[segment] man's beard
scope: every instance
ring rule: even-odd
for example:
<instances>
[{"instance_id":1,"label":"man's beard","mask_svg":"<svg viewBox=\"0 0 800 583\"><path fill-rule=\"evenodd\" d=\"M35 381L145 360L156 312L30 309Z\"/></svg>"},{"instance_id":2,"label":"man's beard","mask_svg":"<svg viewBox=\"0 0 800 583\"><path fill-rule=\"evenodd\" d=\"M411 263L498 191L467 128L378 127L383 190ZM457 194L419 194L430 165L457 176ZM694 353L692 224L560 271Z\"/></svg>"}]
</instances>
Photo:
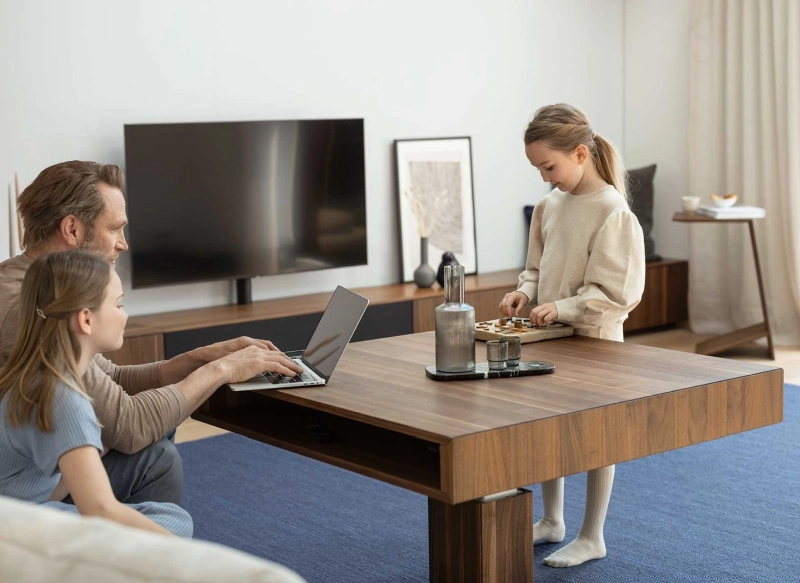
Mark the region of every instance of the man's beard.
<instances>
[{"instance_id":1,"label":"man's beard","mask_svg":"<svg viewBox=\"0 0 800 583\"><path fill-rule=\"evenodd\" d=\"M101 256L108 261L111 262L116 260L116 254L107 254L101 249L95 246L95 238L93 234L91 234L90 237L84 240L80 247L83 250L87 250L95 253Z\"/></svg>"}]
</instances>

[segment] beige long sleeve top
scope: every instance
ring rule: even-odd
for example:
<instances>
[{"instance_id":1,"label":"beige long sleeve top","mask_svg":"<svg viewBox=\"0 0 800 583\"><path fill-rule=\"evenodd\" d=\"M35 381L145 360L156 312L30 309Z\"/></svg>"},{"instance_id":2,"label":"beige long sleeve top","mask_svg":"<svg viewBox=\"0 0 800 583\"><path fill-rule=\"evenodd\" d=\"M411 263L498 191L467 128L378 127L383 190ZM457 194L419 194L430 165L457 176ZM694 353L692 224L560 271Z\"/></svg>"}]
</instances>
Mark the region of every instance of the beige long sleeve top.
<instances>
[{"instance_id":1,"label":"beige long sleeve top","mask_svg":"<svg viewBox=\"0 0 800 583\"><path fill-rule=\"evenodd\" d=\"M102 426L102 440L105 447L129 454L134 453L153 443L178 426L188 415L186 402L182 393L172 385L161 387L159 371L161 362L132 366L118 366L102 356L97 354L83 378L86 391L93 400L93 405L98 419ZM31 259L23 254L0 263L0 366L6 362L16 340L19 322L18 312L22 281L27 270L32 263Z\"/></svg>"},{"instance_id":2,"label":"beige long sleeve top","mask_svg":"<svg viewBox=\"0 0 800 583\"><path fill-rule=\"evenodd\" d=\"M542 199L535 207L532 217L526 268L519 277L518 290L524 293L532 305L554 302L558 311L558 321L571 324L582 334L603 337L594 328L620 327L628 313L640 302L644 288L645 267L643 234L640 224L621 195L612 186L608 185L594 193L577 195L555 189Z\"/></svg>"}]
</instances>

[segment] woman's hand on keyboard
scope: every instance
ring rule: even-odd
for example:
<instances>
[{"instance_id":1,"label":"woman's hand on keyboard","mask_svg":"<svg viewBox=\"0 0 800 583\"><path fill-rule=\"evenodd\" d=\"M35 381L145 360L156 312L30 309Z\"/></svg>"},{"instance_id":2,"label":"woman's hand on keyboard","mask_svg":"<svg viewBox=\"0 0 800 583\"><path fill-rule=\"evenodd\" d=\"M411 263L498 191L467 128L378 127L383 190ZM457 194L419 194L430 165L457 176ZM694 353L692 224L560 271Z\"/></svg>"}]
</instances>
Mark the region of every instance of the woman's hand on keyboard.
<instances>
[{"instance_id":1,"label":"woman's hand on keyboard","mask_svg":"<svg viewBox=\"0 0 800 583\"><path fill-rule=\"evenodd\" d=\"M302 372L302 368L295 362L287 357L283 353L267 350L258 346L252 345L229 354L216 362L223 367L227 374L227 383L243 382L265 371L269 371L291 377Z\"/></svg>"}]
</instances>

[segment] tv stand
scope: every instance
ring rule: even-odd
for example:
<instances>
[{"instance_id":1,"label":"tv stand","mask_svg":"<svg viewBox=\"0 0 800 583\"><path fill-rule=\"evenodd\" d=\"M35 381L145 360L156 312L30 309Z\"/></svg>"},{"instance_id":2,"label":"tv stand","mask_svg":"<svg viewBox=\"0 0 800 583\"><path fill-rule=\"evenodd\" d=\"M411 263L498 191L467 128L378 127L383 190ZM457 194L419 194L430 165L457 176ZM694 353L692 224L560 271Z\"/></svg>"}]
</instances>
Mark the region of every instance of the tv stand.
<instances>
[{"instance_id":1,"label":"tv stand","mask_svg":"<svg viewBox=\"0 0 800 583\"><path fill-rule=\"evenodd\" d=\"M249 277L245 278L236 278L236 291L237 305L248 305L252 304L252 278Z\"/></svg>"},{"instance_id":2,"label":"tv stand","mask_svg":"<svg viewBox=\"0 0 800 583\"><path fill-rule=\"evenodd\" d=\"M251 279L237 279L237 292L240 284L247 292L237 294L244 305L228 305L130 317L127 323L122 350L106 354L116 365L141 364L170 358L194 348L242 335L271 340L278 346L289 350L303 347L307 344L331 296L331 292L303 295L252 302L249 291ZM412 283L386 285L352 290L370 300L370 304L353 338L353 342L371 339L433 330L435 308L443 302L443 290L438 287L419 289ZM686 319L686 283L688 279L688 262L681 259L647 263L645 291L642 301L624 324L625 333L674 323ZM505 294L516 288L520 269L466 276L465 281L465 301L475 307L478 321L498 318L498 307Z\"/></svg>"}]
</instances>

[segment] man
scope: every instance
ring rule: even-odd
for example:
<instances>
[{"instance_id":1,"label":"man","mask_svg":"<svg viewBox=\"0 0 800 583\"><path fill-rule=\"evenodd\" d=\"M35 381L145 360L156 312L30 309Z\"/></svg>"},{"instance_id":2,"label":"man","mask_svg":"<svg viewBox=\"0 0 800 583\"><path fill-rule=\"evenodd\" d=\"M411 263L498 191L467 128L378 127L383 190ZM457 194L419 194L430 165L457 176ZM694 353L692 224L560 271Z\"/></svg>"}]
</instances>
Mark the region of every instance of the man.
<instances>
[{"instance_id":1,"label":"man","mask_svg":"<svg viewBox=\"0 0 800 583\"><path fill-rule=\"evenodd\" d=\"M222 384L251 377L259 371L271 370L292 376L301 369L268 341L240 338L193 350L166 361L136 366L117 366L98 354L83 379L102 428L102 440L107 452L103 459L117 499L128 504L149 501L179 503L183 484L183 469L180 456L173 442L175 428ZM96 251L114 264L120 252L129 249L123 232L127 221L123 194L124 178L119 166L73 161L54 165L42 171L20 197L19 208L23 220L25 252L0 264L0 366L7 359L17 335L19 294L25 273L35 258L51 252L76 248L86 248Z\"/></svg>"}]
</instances>

